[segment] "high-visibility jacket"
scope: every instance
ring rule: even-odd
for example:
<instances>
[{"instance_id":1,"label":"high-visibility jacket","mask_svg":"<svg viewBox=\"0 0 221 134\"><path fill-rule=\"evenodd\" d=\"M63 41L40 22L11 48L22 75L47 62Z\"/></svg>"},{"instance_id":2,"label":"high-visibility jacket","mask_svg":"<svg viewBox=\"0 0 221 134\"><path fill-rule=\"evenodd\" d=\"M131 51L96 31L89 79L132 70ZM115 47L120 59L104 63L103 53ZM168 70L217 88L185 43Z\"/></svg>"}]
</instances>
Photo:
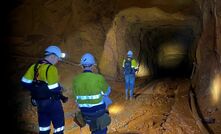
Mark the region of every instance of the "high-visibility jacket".
<instances>
[{"instance_id":1,"label":"high-visibility jacket","mask_svg":"<svg viewBox=\"0 0 221 134\"><path fill-rule=\"evenodd\" d=\"M91 72L84 72L75 77L73 81L73 94L74 98L77 103L79 107L88 107L88 108L99 105L104 104L103 98L103 94L107 94L107 96L110 92L110 88L108 84L102 75L93 73Z\"/></svg>"},{"instance_id":2,"label":"high-visibility jacket","mask_svg":"<svg viewBox=\"0 0 221 134\"><path fill-rule=\"evenodd\" d=\"M57 68L53 65L50 64L48 64L50 63L44 60L43 62L39 63L37 67L38 69L38 75L37 80L43 81L48 84L47 85L48 89L53 92L60 92L61 88L59 82L58 84L59 80ZM34 79L34 70L35 64L31 65L22 78L21 81L24 87L28 88L29 90L31 87L32 83ZM49 69L48 67L50 65Z\"/></svg>"}]
</instances>

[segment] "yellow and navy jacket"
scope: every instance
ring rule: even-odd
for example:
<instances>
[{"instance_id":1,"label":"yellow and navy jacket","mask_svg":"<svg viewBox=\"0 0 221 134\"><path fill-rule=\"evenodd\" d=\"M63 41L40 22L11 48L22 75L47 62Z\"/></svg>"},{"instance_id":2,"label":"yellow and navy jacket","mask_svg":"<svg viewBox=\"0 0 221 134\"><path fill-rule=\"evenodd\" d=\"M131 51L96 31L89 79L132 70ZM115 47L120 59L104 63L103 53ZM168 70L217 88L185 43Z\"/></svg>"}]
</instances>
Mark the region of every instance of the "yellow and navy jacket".
<instances>
[{"instance_id":1,"label":"yellow and navy jacket","mask_svg":"<svg viewBox=\"0 0 221 134\"><path fill-rule=\"evenodd\" d=\"M82 108L90 108L104 104L103 95L109 95L111 91L110 87L102 75L93 73L90 71L85 71L85 72L80 74L74 78L73 83L73 96L78 105L78 107Z\"/></svg>"},{"instance_id":2,"label":"yellow and navy jacket","mask_svg":"<svg viewBox=\"0 0 221 134\"><path fill-rule=\"evenodd\" d=\"M30 90L31 90L32 86L32 83L34 79L34 73L35 73L34 69L36 64L39 64L37 65L38 71L37 80L39 80L45 82L47 85L47 89L51 91L57 93L55 92L60 92L61 90L60 84L58 83L59 81L58 72L56 67L45 60L42 60L37 63L30 66L28 70L26 72L24 76L22 77L21 82L23 86L24 87Z\"/></svg>"}]
</instances>

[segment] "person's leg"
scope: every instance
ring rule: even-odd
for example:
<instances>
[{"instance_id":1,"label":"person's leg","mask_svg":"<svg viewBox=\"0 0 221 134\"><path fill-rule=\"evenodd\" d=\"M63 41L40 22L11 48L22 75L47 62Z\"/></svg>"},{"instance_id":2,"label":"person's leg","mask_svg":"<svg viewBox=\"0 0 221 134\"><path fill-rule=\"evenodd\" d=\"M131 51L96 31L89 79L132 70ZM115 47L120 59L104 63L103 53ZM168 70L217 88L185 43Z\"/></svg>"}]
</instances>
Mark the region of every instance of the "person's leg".
<instances>
[{"instance_id":1,"label":"person's leg","mask_svg":"<svg viewBox=\"0 0 221 134\"><path fill-rule=\"evenodd\" d=\"M129 80L130 86L130 99L133 99L134 88L135 84L135 75L130 75L130 82Z\"/></svg>"},{"instance_id":2,"label":"person's leg","mask_svg":"<svg viewBox=\"0 0 221 134\"><path fill-rule=\"evenodd\" d=\"M125 75L125 95L126 101L128 98L128 92L130 81L129 75Z\"/></svg>"},{"instance_id":3,"label":"person's leg","mask_svg":"<svg viewBox=\"0 0 221 134\"><path fill-rule=\"evenodd\" d=\"M38 116L39 130L39 134L49 134L50 132L50 118L48 110L48 102L46 101L41 101L39 102L38 103Z\"/></svg>"},{"instance_id":4,"label":"person's leg","mask_svg":"<svg viewBox=\"0 0 221 134\"><path fill-rule=\"evenodd\" d=\"M64 113L62 105L60 101L61 100L55 100L54 102L53 100L51 111L51 116L50 114L52 121L52 123L54 127L54 134L63 134L64 132Z\"/></svg>"},{"instance_id":5,"label":"person's leg","mask_svg":"<svg viewBox=\"0 0 221 134\"><path fill-rule=\"evenodd\" d=\"M107 128L103 128L105 129L94 131L93 130L91 134L107 134Z\"/></svg>"}]
</instances>

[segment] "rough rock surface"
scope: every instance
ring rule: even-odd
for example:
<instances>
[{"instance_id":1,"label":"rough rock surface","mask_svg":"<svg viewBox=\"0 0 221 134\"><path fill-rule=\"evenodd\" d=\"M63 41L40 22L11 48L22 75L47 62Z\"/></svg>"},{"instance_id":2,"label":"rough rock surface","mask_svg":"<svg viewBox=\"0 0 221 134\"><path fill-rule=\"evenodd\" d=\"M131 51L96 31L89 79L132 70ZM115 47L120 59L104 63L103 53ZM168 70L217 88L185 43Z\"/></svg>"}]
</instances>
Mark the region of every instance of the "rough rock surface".
<instances>
[{"instance_id":1,"label":"rough rock surface","mask_svg":"<svg viewBox=\"0 0 221 134\"><path fill-rule=\"evenodd\" d=\"M30 107L28 93L20 88L19 81L24 72L32 62L36 61L38 57L42 57L44 48L49 44L58 44L68 54L66 60L73 62L77 64L82 54L86 52L90 52L94 54L98 63L97 71L103 73L107 79L123 80L121 73L121 64L128 48L134 50L136 59L139 52L139 31L141 27L159 26L159 24L174 25L186 24L191 25L196 32L191 55L196 65L192 78L191 85L195 90L199 106L202 113L205 117L215 117L215 124L208 124L215 133L221 133L221 128L220 124L221 120L221 103L220 99L221 95L220 85L221 51L220 39L221 1L217 0L167 0L163 1L159 0L152 0L148 1L144 0L137 1L129 0L62 0L31 0L20 0L9 6L13 7L8 14L6 22L8 27L5 28L7 32L3 34L6 42L4 46L9 49L10 61L11 61L7 67L9 74L9 79L11 79L10 92L14 94L18 90L18 94L10 98L9 105L19 107L19 117L23 122L20 124L25 124L31 128L30 130L36 130L37 128L32 128L32 123L37 121L35 115L31 114L34 110ZM71 88L72 77L82 71L79 66L67 64L57 65L61 75L61 84L65 85L67 89ZM69 90L65 94L71 97L71 91ZM156 91L164 95L166 91ZM20 114L20 113L26 113L27 117ZM150 126L154 124L154 122L150 122Z\"/></svg>"}]
</instances>

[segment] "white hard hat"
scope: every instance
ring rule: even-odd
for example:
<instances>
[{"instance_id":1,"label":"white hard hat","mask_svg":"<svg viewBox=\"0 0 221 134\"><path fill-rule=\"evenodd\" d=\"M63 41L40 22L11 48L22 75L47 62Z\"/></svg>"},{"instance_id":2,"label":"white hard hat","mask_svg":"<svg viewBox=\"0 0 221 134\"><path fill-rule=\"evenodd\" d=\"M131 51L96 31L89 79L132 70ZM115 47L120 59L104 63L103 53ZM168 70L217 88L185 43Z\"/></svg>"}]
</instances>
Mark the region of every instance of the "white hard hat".
<instances>
[{"instance_id":1,"label":"white hard hat","mask_svg":"<svg viewBox=\"0 0 221 134\"><path fill-rule=\"evenodd\" d=\"M62 53L59 47L51 45L52 46L47 47L45 50L45 55L55 54L58 58L64 58L65 57L65 53Z\"/></svg>"},{"instance_id":2,"label":"white hard hat","mask_svg":"<svg viewBox=\"0 0 221 134\"><path fill-rule=\"evenodd\" d=\"M132 58L133 54L133 53L130 49L127 54L127 56Z\"/></svg>"},{"instance_id":3,"label":"white hard hat","mask_svg":"<svg viewBox=\"0 0 221 134\"><path fill-rule=\"evenodd\" d=\"M96 65L95 60L93 55L89 53L85 53L82 57L80 63L80 64L84 66L88 66L95 65L95 63Z\"/></svg>"}]
</instances>

